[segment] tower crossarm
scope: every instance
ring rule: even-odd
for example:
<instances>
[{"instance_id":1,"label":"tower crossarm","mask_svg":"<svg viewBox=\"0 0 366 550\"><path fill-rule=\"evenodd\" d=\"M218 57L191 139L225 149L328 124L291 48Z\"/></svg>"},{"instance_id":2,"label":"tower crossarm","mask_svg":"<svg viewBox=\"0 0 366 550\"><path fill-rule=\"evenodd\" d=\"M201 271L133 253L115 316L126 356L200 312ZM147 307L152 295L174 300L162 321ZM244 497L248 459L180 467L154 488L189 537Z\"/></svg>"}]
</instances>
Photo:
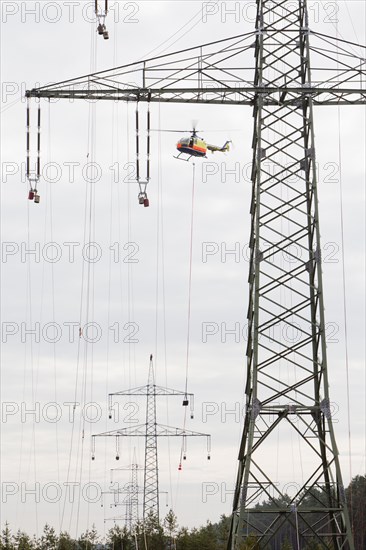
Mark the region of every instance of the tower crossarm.
<instances>
[{"instance_id":1,"label":"tower crossarm","mask_svg":"<svg viewBox=\"0 0 366 550\"><path fill-rule=\"evenodd\" d=\"M92 438L101 437L137 437L146 435L146 424L141 424L141 425L132 427L122 428L92 435ZM172 427L160 424L156 424L156 436L160 437L183 436L193 436L206 437L210 439L210 434L198 432L177 427Z\"/></svg>"},{"instance_id":2,"label":"tower crossarm","mask_svg":"<svg viewBox=\"0 0 366 550\"><path fill-rule=\"evenodd\" d=\"M155 385L153 385L150 395L161 396L188 396L193 398L193 393L185 393L184 391L176 390ZM124 390L117 392L113 392L109 394L109 398L120 396L131 396L138 395L146 397L148 386L146 385L140 387Z\"/></svg>"},{"instance_id":3,"label":"tower crossarm","mask_svg":"<svg viewBox=\"0 0 366 550\"><path fill-rule=\"evenodd\" d=\"M357 105L366 103L366 47L312 31L305 22L301 28L292 22L280 32L273 26L267 25L263 31L274 46L278 62L284 62L284 68L280 78L269 77L262 81L253 80L253 60L258 52L258 34L260 30L200 45L187 49L67 80L26 91L26 97L124 101L129 102L151 102L252 105L260 93L264 106L295 105L304 97L311 97L314 105ZM280 47L281 43L293 50L297 48L304 37L311 37L311 51L313 62L312 83L299 81L286 63L286 55ZM283 6L284 1L278 1L279 6ZM295 69L300 73L300 63Z\"/></svg>"}]
</instances>

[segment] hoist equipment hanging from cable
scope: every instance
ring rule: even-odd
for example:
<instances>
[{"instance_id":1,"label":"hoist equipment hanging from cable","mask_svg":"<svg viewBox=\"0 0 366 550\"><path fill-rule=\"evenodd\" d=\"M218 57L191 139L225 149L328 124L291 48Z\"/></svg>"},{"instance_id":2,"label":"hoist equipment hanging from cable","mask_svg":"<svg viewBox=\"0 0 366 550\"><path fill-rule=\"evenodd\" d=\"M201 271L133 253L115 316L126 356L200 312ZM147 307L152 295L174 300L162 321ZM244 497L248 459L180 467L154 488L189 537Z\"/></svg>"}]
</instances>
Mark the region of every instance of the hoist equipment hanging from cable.
<instances>
[{"instance_id":1,"label":"hoist equipment hanging from cable","mask_svg":"<svg viewBox=\"0 0 366 550\"><path fill-rule=\"evenodd\" d=\"M27 104L27 110L26 119L27 129L26 146L27 150L26 155L26 177L30 185L30 189L28 195L28 199L32 200L36 203L40 203L40 196L37 189L40 178L40 143L41 115L40 103L38 103L37 124L37 153L36 172L32 174L30 166L30 101L28 97Z\"/></svg>"},{"instance_id":2,"label":"hoist equipment hanging from cable","mask_svg":"<svg viewBox=\"0 0 366 550\"><path fill-rule=\"evenodd\" d=\"M109 39L109 34L106 28L105 21L108 11L108 0L105 0L104 11L103 10L99 10L98 4L98 0L95 0L95 13L98 21L98 25L97 30L99 35L103 35L104 39Z\"/></svg>"},{"instance_id":3,"label":"hoist equipment hanging from cable","mask_svg":"<svg viewBox=\"0 0 366 550\"><path fill-rule=\"evenodd\" d=\"M139 104L137 101L136 112L136 179L139 186L139 190L138 199L139 203L145 207L149 207L149 201L146 190L150 179L150 105L148 102L147 115L147 127L146 150L146 179L142 182L140 175L140 146L139 123Z\"/></svg>"}]
</instances>

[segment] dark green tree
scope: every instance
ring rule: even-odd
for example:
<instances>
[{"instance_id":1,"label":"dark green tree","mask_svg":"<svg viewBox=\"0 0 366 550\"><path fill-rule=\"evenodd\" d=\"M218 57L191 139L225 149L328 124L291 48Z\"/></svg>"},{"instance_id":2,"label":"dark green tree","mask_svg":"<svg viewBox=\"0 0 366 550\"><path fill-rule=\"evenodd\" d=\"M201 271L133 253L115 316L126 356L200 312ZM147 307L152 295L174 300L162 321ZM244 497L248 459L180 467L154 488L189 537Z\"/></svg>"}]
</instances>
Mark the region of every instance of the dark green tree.
<instances>
[{"instance_id":1,"label":"dark green tree","mask_svg":"<svg viewBox=\"0 0 366 550\"><path fill-rule=\"evenodd\" d=\"M355 546L355 550L364 550L366 547L366 477L358 475L359 476L354 477L346 490L346 495L354 539Z\"/></svg>"},{"instance_id":2,"label":"dark green tree","mask_svg":"<svg viewBox=\"0 0 366 550\"><path fill-rule=\"evenodd\" d=\"M12 543L12 536L11 531L9 527L9 523L7 522L6 522L3 530L2 531L0 541L0 549L3 550L13 550L14 548L13 544Z\"/></svg>"},{"instance_id":3,"label":"dark green tree","mask_svg":"<svg viewBox=\"0 0 366 550\"><path fill-rule=\"evenodd\" d=\"M250 534L246 540L239 546L239 550L260 550L260 545L257 540L257 536L254 534Z\"/></svg>"},{"instance_id":4,"label":"dark green tree","mask_svg":"<svg viewBox=\"0 0 366 550\"><path fill-rule=\"evenodd\" d=\"M57 536L54 528L46 524L44 527L43 533L40 538L36 542L37 550L58 550L58 536Z\"/></svg>"},{"instance_id":5,"label":"dark green tree","mask_svg":"<svg viewBox=\"0 0 366 550\"><path fill-rule=\"evenodd\" d=\"M20 530L18 530L16 534L13 538L14 547L18 550L33 550L34 546L33 542L28 535Z\"/></svg>"},{"instance_id":6,"label":"dark green tree","mask_svg":"<svg viewBox=\"0 0 366 550\"><path fill-rule=\"evenodd\" d=\"M163 523L168 536L168 546L169 550L173 550L174 548L174 541L176 537L178 526L177 516L175 514L171 508L165 518Z\"/></svg>"},{"instance_id":7,"label":"dark green tree","mask_svg":"<svg viewBox=\"0 0 366 550\"><path fill-rule=\"evenodd\" d=\"M143 529L144 529L143 537L146 538L146 544L149 550L160 550L164 549L165 542L164 531L157 517L154 513L150 512L147 516L144 521Z\"/></svg>"},{"instance_id":8,"label":"dark green tree","mask_svg":"<svg viewBox=\"0 0 366 550\"><path fill-rule=\"evenodd\" d=\"M77 548L77 543L71 539L70 535L69 534L65 532L61 532L59 537L57 550L76 550Z\"/></svg>"},{"instance_id":9,"label":"dark green tree","mask_svg":"<svg viewBox=\"0 0 366 550\"><path fill-rule=\"evenodd\" d=\"M93 550L95 546L98 542L98 535L94 523L91 530L87 529L86 532L81 535L78 541L78 543L80 550Z\"/></svg>"},{"instance_id":10,"label":"dark green tree","mask_svg":"<svg viewBox=\"0 0 366 550\"><path fill-rule=\"evenodd\" d=\"M134 548L133 539L133 535L128 531L126 527L121 528L120 526L116 525L110 529L107 535L107 539L108 543L113 550L133 550Z\"/></svg>"},{"instance_id":11,"label":"dark green tree","mask_svg":"<svg viewBox=\"0 0 366 550\"><path fill-rule=\"evenodd\" d=\"M217 527L218 544L218 548L221 550L226 550L227 546L227 541L229 536L230 524L230 518L224 514L220 516L220 521Z\"/></svg>"}]
</instances>

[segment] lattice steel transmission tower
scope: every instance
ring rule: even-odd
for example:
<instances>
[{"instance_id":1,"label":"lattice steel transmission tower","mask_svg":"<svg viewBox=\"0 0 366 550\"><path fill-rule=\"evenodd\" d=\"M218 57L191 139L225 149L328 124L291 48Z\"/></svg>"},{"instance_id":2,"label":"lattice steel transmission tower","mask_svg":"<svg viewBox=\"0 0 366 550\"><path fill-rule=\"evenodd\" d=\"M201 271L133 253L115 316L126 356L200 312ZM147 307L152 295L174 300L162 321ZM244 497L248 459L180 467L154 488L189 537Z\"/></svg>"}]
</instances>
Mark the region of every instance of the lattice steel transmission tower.
<instances>
[{"instance_id":1,"label":"lattice steel transmission tower","mask_svg":"<svg viewBox=\"0 0 366 550\"><path fill-rule=\"evenodd\" d=\"M183 406L188 407L190 404L191 418L193 418L193 394L155 385L153 362L152 354L150 360L147 385L109 394L109 404L110 415L112 419L113 397L146 396L146 423L129 428L123 428L92 435L92 458L95 458L95 437L114 437L116 441L116 460L120 459L120 450L119 441L121 437L144 437L145 441L144 479L143 494L143 519L152 514L159 519L158 438L163 437L178 437L182 438L183 459L186 460L186 443L187 437L206 437L207 441L208 460L211 450L210 435L181 428L170 427L157 423L156 396L176 396L183 397Z\"/></svg>"},{"instance_id":2,"label":"lattice steel transmission tower","mask_svg":"<svg viewBox=\"0 0 366 550\"><path fill-rule=\"evenodd\" d=\"M311 539L325 548L353 548L353 543L330 408L323 295L313 111L313 94L300 91L303 87L313 88L310 58L310 34L305 1L294 3L283 1L274 3L263 0L258 3L257 20L255 86L279 88L279 98L277 107L266 105L266 93L258 93L255 100L253 146L249 287L246 401L246 414L239 454L239 462L228 549L240 548L241 541L252 536L253 548L257 541L260 547L270 547L280 529L293 534L296 548L304 548ZM289 442L294 435L298 439L300 467L295 486L287 500L285 478L278 474L265 453L276 433L281 435L280 460L282 472L292 468L286 454L290 448ZM257 510L258 496L268 501L267 509ZM291 92L290 87L299 87L299 91ZM270 519L263 522L264 511Z\"/></svg>"},{"instance_id":3,"label":"lattice steel transmission tower","mask_svg":"<svg viewBox=\"0 0 366 550\"><path fill-rule=\"evenodd\" d=\"M315 32L308 24L307 0L257 0L256 28L252 32L28 91L28 97L116 100L133 102L186 103L252 106L254 117L252 183L248 321L250 329L247 350L246 414L238 458L239 462L228 549L239 550L243 542L265 548L273 547L276 535L281 531L294 538L295 547L304 548L308 541L329 549L354 549L330 409L317 189L318 185L314 133L314 107L325 105L364 105L366 101L366 49L362 46L362 56L354 56L354 43ZM299 445L298 471L294 472L288 457L293 437ZM269 508L259 510L256 505L265 499ZM278 447L278 461L274 451Z\"/></svg>"},{"instance_id":4,"label":"lattice steel transmission tower","mask_svg":"<svg viewBox=\"0 0 366 550\"><path fill-rule=\"evenodd\" d=\"M125 523L131 533L139 520L139 495L141 492L138 483L138 471L142 472L142 467L138 465L136 455L136 449L134 449L133 458L131 465L124 468L114 468L110 470L111 474L111 486L113 486L113 472L118 471L130 471L131 475L129 483L124 487L127 491L127 498L125 504L126 506Z\"/></svg>"}]
</instances>

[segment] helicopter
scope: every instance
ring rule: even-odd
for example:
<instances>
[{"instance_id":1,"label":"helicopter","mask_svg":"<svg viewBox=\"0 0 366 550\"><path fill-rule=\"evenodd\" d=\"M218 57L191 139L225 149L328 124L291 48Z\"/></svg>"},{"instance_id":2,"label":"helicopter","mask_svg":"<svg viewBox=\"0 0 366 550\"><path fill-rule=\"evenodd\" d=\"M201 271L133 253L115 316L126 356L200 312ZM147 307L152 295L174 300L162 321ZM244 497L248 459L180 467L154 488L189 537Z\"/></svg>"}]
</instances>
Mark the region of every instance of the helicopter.
<instances>
[{"instance_id":1,"label":"helicopter","mask_svg":"<svg viewBox=\"0 0 366 550\"><path fill-rule=\"evenodd\" d=\"M194 124L192 130L160 130L165 132L184 133L192 132L190 137L184 137L178 141L176 147L179 152L179 154L173 157L179 160L189 161L192 157L207 158L206 151L217 152L225 152L229 151L231 141L226 141L223 146L210 145L202 138L197 135L197 131Z\"/></svg>"},{"instance_id":2,"label":"helicopter","mask_svg":"<svg viewBox=\"0 0 366 550\"><path fill-rule=\"evenodd\" d=\"M222 147L208 144L204 139L199 137L195 129L193 129L191 136L187 138L183 138L179 140L176 147L179 152L179 154L173 158L189 161L193 157L200 157L207 158L206 154L208 150L212 152L225 152L229 151L229 147L230 141L226 141ZM183 155L188 155L188 159L181 156Z\"/></svg>"}]
</instances>

